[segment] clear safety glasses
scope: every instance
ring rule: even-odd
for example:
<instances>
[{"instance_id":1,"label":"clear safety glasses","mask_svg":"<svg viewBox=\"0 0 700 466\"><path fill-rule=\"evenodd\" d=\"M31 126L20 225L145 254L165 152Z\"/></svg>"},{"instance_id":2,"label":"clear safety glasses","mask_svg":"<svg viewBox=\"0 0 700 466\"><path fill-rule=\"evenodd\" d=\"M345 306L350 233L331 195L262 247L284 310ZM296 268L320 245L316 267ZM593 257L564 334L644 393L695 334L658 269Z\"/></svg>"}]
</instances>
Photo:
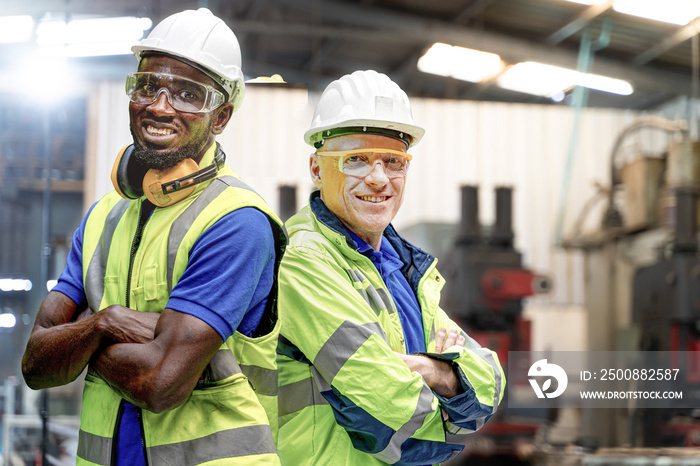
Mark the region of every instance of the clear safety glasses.
<instances>
[{"instance_id":1,"label":"clear safety glasses","mask_svg":"<svg viewBox=\"0 0 700 466\"><path fill-rule=\"evenodd\" d=\"M168 74L144 72L128 74L126 82L126 92L131 102L141 105L149 105L155 102L164 91L171 107L178 111L188 113L205 113L216 109L226 101L224 94L213 87L196 81Z\"/></svg>"},{"instance_id":2,"label":"clear safety glasses","mask_svg":"<svg viewBox=\"0 0 700 466\"><path fill-rule=\"evenodd\" d=\"M374 167L378 161L382 162L386 176L390 179L405 177L407 173L412 157L410 154L395 150L376 148L364 148L344 151L319 150L315 153L320 156L332 157L336 157L336 166L338 170L347 175L359 178L365 178L373 171Z\"/></svg>"}]
</instances>

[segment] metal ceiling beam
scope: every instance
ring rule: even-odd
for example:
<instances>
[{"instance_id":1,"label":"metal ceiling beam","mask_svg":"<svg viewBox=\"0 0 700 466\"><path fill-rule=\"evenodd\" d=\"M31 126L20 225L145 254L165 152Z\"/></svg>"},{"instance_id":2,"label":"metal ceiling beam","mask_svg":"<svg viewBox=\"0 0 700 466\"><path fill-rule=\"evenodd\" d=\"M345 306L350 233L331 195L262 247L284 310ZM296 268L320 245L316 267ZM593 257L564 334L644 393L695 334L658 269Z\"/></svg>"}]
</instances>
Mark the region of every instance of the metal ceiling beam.
<instances>
[{"instance_id":1,"label":"metal ceiling beam","mask_svg":"<svg viewBox=\"0 0 700 466\"><path fill-rule=\"evenodd\" d=\"M603 14L611 8L615 0L609 0L598 4L594 4L588 7L547 38L547 42L554 45L559 43L582 29L597 17Z\"/></svg>"},{"instance_id":2,"label":"metal ceiling beam","mask_svg":"<svg viewBox=\"0 0 700 466\"><path fill-rule=\"evenodd\" d=\"M648 63L662 54L685 41L700 33L700 17L698 17L663 40L658 44L634 57L633 62L634 64L639 66Z\"/></svg>"},{"instance_id":3,"label":"metal ceiling beam","mask_svg":"<svg viewBox=\"0 0 700 466\"><path fill-rule=\"evenodd\" d=\"M316 5L327 20L324 25L301 23L275 23L252 21L242 21L235 24L234 29L273 35L292 35L318 37L333 37L351 41L376 42L387 44L411 44L424 47L436 42L443 42L499 54L504 61L511 63L529 60L575 69L577 60L577 52L546 44L542 44L486 31L478 31L438 20L431 20L371 7L353 6L345 2L325 0ZM686 76L673 72L633 66L597 56L592 72L629 81L638 89L653 89L672 94L691 94L691 82ZM287 8L306 13L305 3L291 0L271 0L276 3ZM336 8L335 22L330 22L331 12ZM368 29L373 24L376 29Z\"/></svg>"}]
</instances>

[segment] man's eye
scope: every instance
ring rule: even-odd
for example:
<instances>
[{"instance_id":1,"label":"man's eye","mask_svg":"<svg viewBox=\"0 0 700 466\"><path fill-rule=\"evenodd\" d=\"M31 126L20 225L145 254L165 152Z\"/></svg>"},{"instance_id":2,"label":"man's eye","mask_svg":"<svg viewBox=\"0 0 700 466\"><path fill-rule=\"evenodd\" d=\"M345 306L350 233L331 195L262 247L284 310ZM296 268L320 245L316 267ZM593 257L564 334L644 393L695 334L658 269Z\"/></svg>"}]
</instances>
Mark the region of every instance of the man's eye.
<instances>
[{"instance_id":1,"label":"man's eye","mask_svg":"<svg viewBox=\"0 0 700 466\"><path fill-rule=\"evenodd\" d=\"M158 87L153 83L144 83L140 88L145 92L150 93L154 93L157 91Z\"/></svg>"},{"instance_id":2,"label":"man's eye","mask_svg":"<svg viewBox=\"0 0 700 466\"><path fill-rule=\"evenodd\" d=\"M354 156L349 156L346 160L346 162L352 163L356 163L361 161L361 157L358 155L352 155Z\"/></svg>"}]
</instances>

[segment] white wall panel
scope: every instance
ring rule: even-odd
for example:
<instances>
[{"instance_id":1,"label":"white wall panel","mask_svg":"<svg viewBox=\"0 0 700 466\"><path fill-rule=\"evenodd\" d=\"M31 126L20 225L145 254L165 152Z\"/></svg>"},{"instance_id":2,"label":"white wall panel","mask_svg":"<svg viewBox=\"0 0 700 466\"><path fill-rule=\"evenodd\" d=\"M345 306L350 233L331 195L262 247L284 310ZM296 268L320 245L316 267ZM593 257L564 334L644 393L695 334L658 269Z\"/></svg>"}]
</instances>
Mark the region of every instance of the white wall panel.
<instances>
[{"instance_id":1,"label":"white wall panel","mask_svg":"<svg viewBox=\"0 0 700 466\"><path fill-rule=\"evenodd\" d=\"M466 183L480 187L480 220L492 225L495 214L494 187L509 186L514 188L513 219L517 248L523 252L526 265L538 271L551 273L556 287L550 295L534 300L534 305L583 304L583 266L581 254L554 248L556 219L560 203L564 167L573 131L574 111L571 107L425 99L412 99L414 119L427 130L425 137L413 150L414 158L409 175L404 206L394 222L398 229L422 222L458 222L461 210L459 188ZM228 156L227 162L278 211L278 187L283 184L298 186L298 204L303 205L312 186L308 174L308 157L312 150L301 139L311 120L312 110L305 90L249 86L242 108L234 114L229 126L218 139ZM578 138L565 207L564 234L568 234L584 203L596 193L594 182L609 185L609 155L616 137L637 116L634 112L606 109L585 109L577 126ZM110 189L109 170L116 153L129 140L127 106L121 83L103 83L93 98L89 134L94 140L88 156L95 157L94 194L103 193ZM633 146L664 146L667 136L646 131L630 139ZM600 224L604 203L592 211L586 224L589 229Z\"/></svg>"}]
</instances>

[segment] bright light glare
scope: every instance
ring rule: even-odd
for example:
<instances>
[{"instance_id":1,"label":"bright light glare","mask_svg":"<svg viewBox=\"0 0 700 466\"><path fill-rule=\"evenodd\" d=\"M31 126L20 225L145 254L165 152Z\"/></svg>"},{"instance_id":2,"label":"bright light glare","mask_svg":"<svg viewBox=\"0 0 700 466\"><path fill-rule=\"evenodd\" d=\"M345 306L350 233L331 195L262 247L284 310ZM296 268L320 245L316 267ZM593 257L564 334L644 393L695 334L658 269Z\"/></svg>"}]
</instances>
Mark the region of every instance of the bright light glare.
<instances>
[{"instance_id":1,"label":"bright light glare","mask_svg":"<svg viewBox=\"0 0 700 466\"><path fill-rule=\"evenodd\" d=\"M633 91L631 84L627 81L598 75L581 73L577 71L533 62L523 62L513 66L500 76L497 81L499 86L512 90L551 98L560 96L565 91L577 85L601 91L623 95L630 95Z\"/></svg>"},{"instance_id":2,"label":"bright light glare","mask_svg":"<svg viewBox=\"0 0 700 466\"><path fill-rule=\"evenodd\" d=\"M504 67L499 55L442 43L435 43L418 61L417 66L420 71L427 73L450 77L471 82L479 82L491 76L498 74Z\"/></svg>"},{"instance_id":3,"label":"bright light glare","mask_svg":"<svg viewBox=\"0 0 700 466\"><path fill-rule=\"evenodd\" d=\"M613 4L613 8L616 12L679 25L685 25L700 15L700 3L696 0L615 0ZM570 2L588 5L604 2L608 0L567 0Z\"/></svg>"},{"instance_id":4,"label":"bright light glare","mask_svg":"<svg viewBox=\"0 0 700 466\"><path fill-rule=\"evenodd\" d=\"M0 291L4 292L19 291L30 291L32 288L32 281L25 279L0 279Z\"/></svg>"},{"instance_id":5,"label":"bright light glare","mask_svg":"<svg viewBox=\"0 0 700 466\"><path fill-rule=\"evenodd\" d=\"M15 327L16 323L16 318L13 314L9 313L2 313L4 314L0 314L0 328L11 328Z\"/></svg>"},{"instance_id":6,"label":"bright light glare","mask_svg":"<svg viewBox=\"0 0 700 466\"><path fill-rule=\"evenodd\" d=\"M149 29L152 25L152 21L148 18L124 17L115 17L113 18L83 19L73 20L69 22L53 20L42 21L37 28L37 44L43 47L52 54L70 57L115 55L131 53L130 47L143 37L144 31Z\"/></svg>"},{"instance_id":7,"label":"bright light glare","mask_svg":"<svg viewBox=\"0 0 700 466\"><path fill-rule=\"evenodd\" d=\"M34 100L41 102L56 102L80 90L80 83L74 79L70 79L69 67L64 57L48 55L41 52L37 55L26 56L23 62L14 69L13 75L10 79L15 83L14 88L16 93L20 93ZM52 79L47 79L48 75Z\"/></svg>"},{"instance_id":8,"label":"bright light glare","mask_svg":"<svg viewBox=\"0 0 700 466\"><path fill-rule=\"evenodd\" d=\"M57 280L48 280L46 285L47 289L47 291L51 291L57 284Z\"/></svg>"},{"instance_id":9,"label":"bright light glare","mask_svg":"<svg viewBox=\"0 0 700 466\"><path fill-rule=\"evenodd\" d=\"M696 0L666 0L662 1L656 0L615 0L613 7L617 12L670 23L678 25L685 25L700 15L700 2Z\"/></svg>"},{"instance_id":10,"label":"bright light glare","mask_svg":"<svg viewBox=\"0 0 700 466\"><path fill-rule=\"evenodd\" d=\"M32 34L34 29L34 21L32 17L28 15L22 15L18 16L8 16L0 17L0 43L8 44L9 43L19 43L31 41Z\"/></svg>"}]
</instances>

